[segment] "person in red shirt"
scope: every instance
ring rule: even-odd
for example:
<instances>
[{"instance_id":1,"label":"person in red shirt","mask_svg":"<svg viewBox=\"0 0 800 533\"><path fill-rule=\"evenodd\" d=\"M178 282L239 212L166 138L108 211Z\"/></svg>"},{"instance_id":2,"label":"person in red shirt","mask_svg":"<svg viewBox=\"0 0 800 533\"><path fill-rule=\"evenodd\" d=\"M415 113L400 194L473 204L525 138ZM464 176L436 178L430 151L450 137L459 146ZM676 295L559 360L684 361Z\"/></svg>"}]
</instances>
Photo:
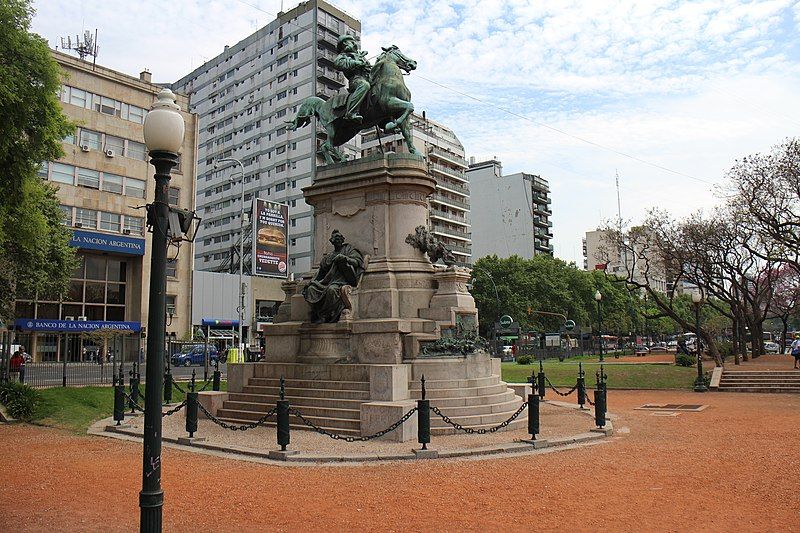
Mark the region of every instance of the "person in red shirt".
<instances>
[{"instance_id":1,"label":"person in red shirt","mask_svg":"<svg viewBox=\"0 0 800 533\"><path fill-rule=\"evenodd\" d=\"M25 360L22 354L22 348L13 354L9 361L9 370L12 375L18 376L20 372L21 367L24 363Z\"/></svg>"}]
</instances>

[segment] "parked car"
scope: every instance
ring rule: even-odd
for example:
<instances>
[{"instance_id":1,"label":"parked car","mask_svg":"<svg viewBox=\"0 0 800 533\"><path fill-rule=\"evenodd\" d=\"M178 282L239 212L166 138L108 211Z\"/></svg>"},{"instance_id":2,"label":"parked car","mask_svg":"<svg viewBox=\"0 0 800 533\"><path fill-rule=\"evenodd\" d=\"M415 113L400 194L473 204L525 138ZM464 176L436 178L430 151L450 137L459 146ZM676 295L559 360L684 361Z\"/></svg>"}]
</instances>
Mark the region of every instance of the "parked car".
<instances>
[{"instance_id":1,"label":"parked car","mask_svg":"<svg viewBox=\"0 0 800 533\"><path fill-rule=\"evenodd\" d=\"M769 341L771 342L765 342L764 345L765 353L770 354L779 354L780 352L780 346L778 343Z\"/></svg>"},{"instance_id":2,"label":"parked car","mask_svg":"<svg viewBox=\"0 0 800 533\"><path fill-rule=\"evenodd\" d=\"M650 348L642 344L639 344L635 346L635 353L637 356L641 356L646 355L650 353Z\"/></svg>"},{"instance_id":3,"label":"parked car","mask_svg":"<svg viewBox=\"0 0 800 533\"><path fill-rule=\"evenodd\" d=\"M171 356L171 362L173 366L182 366L201 365L205 365L205 345L195 345L193 346L187 346L180 352L176 353ZM209 360L211 364L215 364L218 357L218 352L215 346L208 346L208 350Z\"/></svg>"}]
</instances>

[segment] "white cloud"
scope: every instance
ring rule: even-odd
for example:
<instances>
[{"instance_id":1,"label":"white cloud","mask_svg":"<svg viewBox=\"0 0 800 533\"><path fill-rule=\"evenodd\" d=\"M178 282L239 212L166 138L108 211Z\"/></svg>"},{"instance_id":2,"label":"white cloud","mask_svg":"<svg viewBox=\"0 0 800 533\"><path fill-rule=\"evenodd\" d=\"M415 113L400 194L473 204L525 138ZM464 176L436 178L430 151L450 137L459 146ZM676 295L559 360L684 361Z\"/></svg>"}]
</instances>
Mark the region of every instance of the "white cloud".
<instances>
[{"instance_id":1,"label":"white cloud","mask_svg":"<svg viewBox=\"0 0 800 533\"><path fill-rule=\"evenodd\" d=\"M623 216L637 220L649 206L665 207L678 216L715 203L709 185L654 168L537 125L542 123L691 176L718 182L736 157L765 149L785 136L796 135L800 126L800 106L795 91L800 82L800 62L796 40L800 18L800 3L787 0L749 2L722 0L679 2L667 0L601 2L509 0L334 1L335 5L361 19L363 47L375 56L382 45L396 44L419 63L419 70L407 78L417 109L454 129L470 155L499 157L507 172L526 171L549 177L552 189L556 254L581 264L580 239L585 231L616 214L615 170L620 174ZM174 81L275 18L281 0L184 0L173 3L113 0L100 3L39 0L33 27L55 45L57 37L98 27L101 64L133 75L148 67L157 81ZM501 111L487 103L510 110L528 120ZM298 3L285 1L285 11Z\"/></svg>"}]
</instances>

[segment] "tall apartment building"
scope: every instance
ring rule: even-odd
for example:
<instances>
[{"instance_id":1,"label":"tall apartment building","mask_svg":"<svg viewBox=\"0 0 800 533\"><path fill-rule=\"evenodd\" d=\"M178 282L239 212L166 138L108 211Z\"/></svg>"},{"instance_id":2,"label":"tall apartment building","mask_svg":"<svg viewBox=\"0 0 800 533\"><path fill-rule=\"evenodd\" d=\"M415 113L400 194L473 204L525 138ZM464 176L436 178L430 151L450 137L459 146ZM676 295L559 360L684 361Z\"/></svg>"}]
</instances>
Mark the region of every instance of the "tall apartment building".
<instances>
[{"instance_id":1,"label":"tall apartment building","mask_svg":"<svg viewBox=\"0 0 800 533\"><path fill-rule=\"evenodd\" d=\"M63 112L79 126L76 133L63 140L64 156L57 161L42 162L40 177L57 185L64 223L73 228L72 246L78 249L79 266L72 274L68 293L63 295L21 295L16 304L17 327L24 331L19 337L36 361L72 361L92 359L99 353L115 355L116 361L138 359L143 328L148 318L151 236L146 230L144 205L153 201L155 184L143 136L143 120L161 87L150 82L150 74L145 71L137 78L54 51L52 55L65 74L61 97ZM167 289L168 331L183 336L191 328L191 289L193 266L193 243L183 243L175 260L169 262L167 269ZM196 127L195 117L187 112L188 98L177 95L186 127L179 165L172 172L169 193L169 203L190 210L194 207ZM171 247L169 256L177 251Z\"/></svg>"},{"instance_id":2,"label":"tall apartment building","mask_svg":"<svg viewBox=\"0 0 800 533\"><path fill-rule=\"evenodd\" d=\"M244 179L245 212L249 213L254 197L287 204L289 211L288 243L289 273L302 274L312 269L312 209L303 200L302 188L312 184L320 135L310 126L294 131L287 130L286 122L292 119L302 101L312 95L327 99L347 84L345 77L333 68L338 37L342 34L360 35L360 22L322 0L310 0L278 16L276 20L222 52L173 84L173 90L190 95L190 109L197 114L199 124L197 206L203 223L198 234L195 251L196 269L210 271L237 270L236 243L240 237L241 180ZM244 167L243 179L239 168L214 168L221 158L236 158ZM244 254L245 271L250 271L250 252ZM344 150L352 155L357 154L357 145L349 145ZM245 245L250 249L250 234L248 228L245 232Z\"/></svg>"},{"instance_id":3,"label":"tall apartment building","mask_svg":"<svg viewBox=\"0 0 800 533\"><path fill-rule=\"evenodd\" d=\"M502 164L496 158L480 162L471 162L466 173L469 179L472 195L472 245L474 261L489 254L504 258L514 255L526 258L539 254L553 254L552 238L551 201L548 181L536 175L525 173L503 175Z\"/></svg>"},{"instance_id":4,"label":"tall apartment building","mask_svg":"<svg viewBox=\"0 0 800 533\"><path fill-rule=\"evenodd\" d=\"M470 195L469 182L465 173L468 167L463 146L455 134L451 129L414 112L409 119L412 126L412 135L415 148L427 157L429 172L436 180L436 192L429 197L429 221L433 232L454 254L460 264L467 265L471 263L472 245L470 215ZM362 135L362 155L383 152L409 152L400 133L379 136L378 132L370 132Z\"/></svg>"}]
</instances>

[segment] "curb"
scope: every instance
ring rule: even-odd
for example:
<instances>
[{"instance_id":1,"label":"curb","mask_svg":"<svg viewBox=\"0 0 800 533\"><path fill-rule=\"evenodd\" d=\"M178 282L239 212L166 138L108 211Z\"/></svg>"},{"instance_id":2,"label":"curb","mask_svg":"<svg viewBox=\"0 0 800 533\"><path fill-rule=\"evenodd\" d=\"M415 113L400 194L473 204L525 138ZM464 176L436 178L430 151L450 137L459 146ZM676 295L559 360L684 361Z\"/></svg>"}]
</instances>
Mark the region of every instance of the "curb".
<instances>
[{"instance_id":1,"label":"curb","mask_svg":"<svg viewBox=\"0 0 800 533\"><path fill-rule=\"evenodd\" d=\"M226 446L214 444L195 439L190 440L183 437L161 437L164 443L189 451L204 451L229 455L242 459L253 459L270 464L293 463L366 463L390 461L445 459L477 457L495 455L510 454L541 453L545 448L549 451L606 439L614 434L610 413L608 413L605 428L593 428L586 432L571 436L552 439L522 440L474 448L443 451L432 449L422 453L414 448L407 453L380 455L316 455L304 451L279 452L275 450L263 451L234 446ZM94 423L87 432L91 435L142 442L142 433L121 426L114 426L112 417ZM553 401L548 401L554 405L579 410L577 405ZM594 412L590 410L579 411L593 418Z\"/></svg>"}]
</instances>

